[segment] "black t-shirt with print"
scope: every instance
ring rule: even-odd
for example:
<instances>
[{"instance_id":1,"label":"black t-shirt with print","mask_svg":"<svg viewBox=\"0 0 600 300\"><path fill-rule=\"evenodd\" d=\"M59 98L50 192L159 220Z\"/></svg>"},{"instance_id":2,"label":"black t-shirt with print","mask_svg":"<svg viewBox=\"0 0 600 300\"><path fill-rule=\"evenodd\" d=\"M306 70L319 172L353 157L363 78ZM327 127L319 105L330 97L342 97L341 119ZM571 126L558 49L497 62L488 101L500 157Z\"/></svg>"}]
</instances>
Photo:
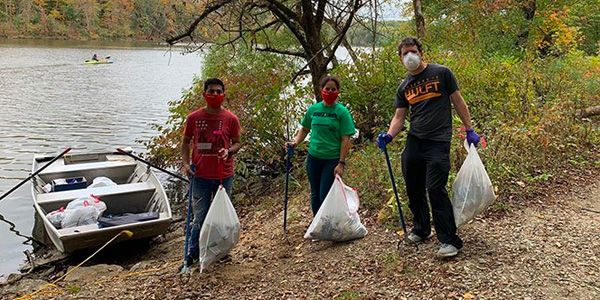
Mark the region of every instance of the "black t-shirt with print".
<instances>
[{"instance_id":1,"label":"black t-shirt with print","mask_svg":"<svg viewBox=\"0 0 600 300\"><path fill-rule=\"evenodd\" d=\"M459 89L455 76L448 68L442 65L434 64L427 64L426 68L420 73L414 76L410 73L399 86L396 93L394 104L395 108L410 107L410 128L409 133L421 139L450 142L452 135L452 119L450 95Z\"/></svg>"}]
</instances>

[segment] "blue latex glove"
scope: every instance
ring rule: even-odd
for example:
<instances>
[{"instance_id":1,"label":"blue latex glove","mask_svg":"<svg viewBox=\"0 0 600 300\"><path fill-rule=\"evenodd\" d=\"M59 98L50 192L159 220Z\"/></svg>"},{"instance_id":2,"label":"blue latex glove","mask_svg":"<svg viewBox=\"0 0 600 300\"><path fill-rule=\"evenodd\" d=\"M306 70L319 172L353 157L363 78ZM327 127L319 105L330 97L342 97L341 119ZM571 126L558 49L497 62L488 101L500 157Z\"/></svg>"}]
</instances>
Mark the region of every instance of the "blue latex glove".
<instances>
[{"instance_id":1,"label":"blue latex glove","mask_svg":"<svg viewBox=\"0 0 600 300\"><path fill-rule=\"evenodd\" d=\"M473 143L475 147L477 147L480 140L480 138L478 134L472 129L470 130L466 130L466 139L469 146Z\"/></svg>"},{"instance_id":2,"label":"blue latex glove","mask_svg":"<svg viewBox=\"0 0 600 300\"><path fill-rule=\"evenodd\" d=\"M393 137L389 134L385 133L387 134L380 133L377 138L376 141L377 146L382 149L388 144L392 141Z\"/></svg>"}]
</instances>

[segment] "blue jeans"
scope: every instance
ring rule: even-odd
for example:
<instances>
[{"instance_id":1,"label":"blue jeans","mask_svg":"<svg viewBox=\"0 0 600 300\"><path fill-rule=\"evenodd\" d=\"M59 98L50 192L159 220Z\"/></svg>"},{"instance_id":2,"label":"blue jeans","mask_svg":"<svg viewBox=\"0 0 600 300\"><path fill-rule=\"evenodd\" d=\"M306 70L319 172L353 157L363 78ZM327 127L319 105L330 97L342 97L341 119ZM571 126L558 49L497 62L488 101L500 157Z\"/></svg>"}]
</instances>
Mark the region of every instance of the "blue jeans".
<instances>
[{"instance_id":1,"label":"blue jeans","mask_svg":"<svg viewBox=\"0 0 600 300\"><path fill-rule=\"evenodd\" d=\"M318 211L329 191L335 179L334 170L340 159L320 159L308 154L306 163L307 169L307 173L311 189L311 207L314 217Z\"/></svg>"},{"instance_id":2,"label":"blue jeans","mask_svg":"<svg viewBox=\"0 0 600 300\"><path fill-rule=\"evenodd\" d=\"M220 179L205 179L194 176L193 181L193 219L191 227L191 236L189 242L189 254L195 258L198 258L199 254L199 237L201 229L208 212L211 203L214 196L218 190L220 183ZM233 180L233 176L223 179L223 185L230 198Z\"/></svg>"}]
</instances>

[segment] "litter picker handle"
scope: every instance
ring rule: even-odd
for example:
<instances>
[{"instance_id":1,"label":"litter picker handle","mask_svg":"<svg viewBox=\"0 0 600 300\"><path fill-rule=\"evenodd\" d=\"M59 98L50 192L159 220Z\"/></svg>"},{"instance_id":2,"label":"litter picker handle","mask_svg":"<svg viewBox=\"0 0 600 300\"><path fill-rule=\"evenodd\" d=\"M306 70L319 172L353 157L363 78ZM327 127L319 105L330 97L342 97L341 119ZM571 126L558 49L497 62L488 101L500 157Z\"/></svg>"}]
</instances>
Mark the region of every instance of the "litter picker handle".
<instances>
[{"instance_id":1,"label":"litter picker handle","mask_svg":"<svg viewBox=\"0 0 600 300\"><path fill-rule=\"evenodd\" d=\"M292 147L290 143L287 143L286 148L286 178L285 185L284 206L284 217L283 232L284 238L286 237L287 217L288 195L289 178L290 166L290 161L294 154L294 147Z\"/></svg>"},{"instance_id":2,"label":"litter picker handle","mask_svg":"<svg viewBox=\"0 0 600 300\"><path fill-rule=\"evenodd\" d=\"M401 223L403 231L405 236L407 235L407 231L404 218L402 211L401 205L400 203L396 185L394 176L386 145L383 145L382 150L385 156L391 180L396 202Z\"/></svg>"}]
</instances>

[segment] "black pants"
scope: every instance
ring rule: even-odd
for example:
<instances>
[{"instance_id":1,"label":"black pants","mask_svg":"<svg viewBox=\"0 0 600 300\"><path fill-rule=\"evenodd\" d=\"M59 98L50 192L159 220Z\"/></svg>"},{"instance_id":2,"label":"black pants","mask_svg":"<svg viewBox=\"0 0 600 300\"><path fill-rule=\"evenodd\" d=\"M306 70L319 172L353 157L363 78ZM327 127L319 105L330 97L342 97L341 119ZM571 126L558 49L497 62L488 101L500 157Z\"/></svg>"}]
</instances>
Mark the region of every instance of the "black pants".
<instances>
[{"instance_id":1,"label":"black pants","mask_svg":"<svg viewBox=\"0 0 600 300\"><path fill-rule=\"evenodd\" d=\"M409 134L407 139L405 148L402 154L402 169L409 201L409 206L413 215L413 227L412 232L422 237L429 235L431 231L431 227L427 194L431 203L434 224L438 239L441 243L453 245L458 248L462 248L462 241L456 234L456 227L451 203L446 188L450 167L449 153L450 149L450 142L423 140Z\"/></svg>"}]
</instances>

